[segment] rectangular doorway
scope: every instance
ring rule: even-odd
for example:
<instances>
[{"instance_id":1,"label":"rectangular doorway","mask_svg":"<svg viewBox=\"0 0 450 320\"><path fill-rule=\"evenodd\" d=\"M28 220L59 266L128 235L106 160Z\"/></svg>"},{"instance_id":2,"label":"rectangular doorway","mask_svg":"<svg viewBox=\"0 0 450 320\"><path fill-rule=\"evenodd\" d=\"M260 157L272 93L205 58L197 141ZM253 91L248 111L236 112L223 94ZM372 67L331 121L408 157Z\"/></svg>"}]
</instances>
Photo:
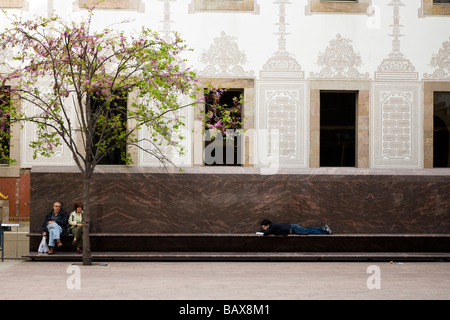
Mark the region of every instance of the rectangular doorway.
<instances>
[{"instance_id":1,"label":"rectangular doorway","mask_svg":"<svg viewBox=\"0 0 450 320\"><path fill-rule=\"evenodd\" d=\"M356 125L358 92L352 91L320 91L320 167L356 167Z\"/></svg>"},{"instance_id":2,"label":"rectangular doorway","mask_svg":"<svg viewBox=\"0 0 450 320\"><path fill-rule=\"evenodd\" d=\"M434 92L434 105L433 124L434 128L433 137L433 167L450 168L450 92Z\"/></svg>"}]
</instances>

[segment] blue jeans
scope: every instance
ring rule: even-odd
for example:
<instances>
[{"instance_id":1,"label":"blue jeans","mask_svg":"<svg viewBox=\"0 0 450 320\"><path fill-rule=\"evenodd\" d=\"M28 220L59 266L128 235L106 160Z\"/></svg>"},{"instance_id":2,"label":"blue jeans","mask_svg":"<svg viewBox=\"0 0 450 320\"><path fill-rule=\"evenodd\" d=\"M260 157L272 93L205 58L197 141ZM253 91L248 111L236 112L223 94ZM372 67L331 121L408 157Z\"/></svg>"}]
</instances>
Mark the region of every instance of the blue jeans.
<instances>
[{"instance_id":1,"label":"blue jeans","mask_svg":"<svg viewBox=\"0 0 450 320\"><path fill-rule=\"evenodd\" d=\"M62 232L62 228L55 222L50 224L47 227L49 235L49 243L48 245L52 247L55 247L55 241L56 239L60 239L60 236Z\"/></svg>"},{"instance_id":2,"label":"blue jeans","mask_svg":"<svg viewBox=\"0 0 450 320\"><path fill-rule=\"evenodd\" d=\"M327 232L321 227L304 228L296 224L291 224L292 233L295 234L304 234L302 235L311 234L326 234Z\"/></svg>"}]
</instances>

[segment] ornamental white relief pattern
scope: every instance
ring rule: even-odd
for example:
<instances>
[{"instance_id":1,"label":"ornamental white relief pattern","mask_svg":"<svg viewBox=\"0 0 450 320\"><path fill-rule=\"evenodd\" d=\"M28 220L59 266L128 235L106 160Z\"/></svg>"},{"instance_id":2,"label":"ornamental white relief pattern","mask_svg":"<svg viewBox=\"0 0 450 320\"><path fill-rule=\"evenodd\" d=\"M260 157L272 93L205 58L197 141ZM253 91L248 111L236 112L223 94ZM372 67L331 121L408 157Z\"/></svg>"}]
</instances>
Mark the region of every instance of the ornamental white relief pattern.
<instances>
[{"instance_id":1,"label":"ornamental white relief pattern","mask_svg":"<svg viewBox=\"0 0 450 320\"><path fill-rule=\"evenodd\" d=\"M287 31L286 12L286 6L291 2L288 0L279 0L274 2L274 3L279 5L279 13L278 32L275 34L278 35L278 49L272 57L264 65L262 71L260 72L261 78L281 78L304 79L304 74L300 65L296 60L293 54L288 52L286 48L287 42L286 36L288 35Z\"/></svg>"},{"instance_id":2,"label":"ornamental white relief pattern","mask_svg":"<svg viewBox=\"0 0 450 320\"><path fill-rule=\"evenodd\" d=\"M383 139L382 150L382 157L385 159L391 158L406 159L411 159L411 130L412 96L411 92L406 93L404 92L385 92L381 94L381 104L383 111L383 126L382 135Z\"/></svg>"},{"instance_id":3,"label":"ornamental white relief pattern","mask_svg":"<svg viewBox=\"0 0 450 320\"><path fill-rule=\"evenodd\" d=\"M421 113L418 107L420 99L420 84L375 84L373 87L373 96L374 104L379 110L372 109L372 125L374 134L376 137L373 142L373 167L394 167L394 166L419 168L421 165L420 151L421 141L419 132Z\"/></svg>"},{"instance_id":4,"label":"ornamental white relief pattern","mask_svg":"<svg viewBox=\"0 0 450 320\"><path fill-rule=\"evenodd\" d=\"M366 73L362 74L355 68L362 65L362 59L360 55L354 51L351 40L344 38L339 34L337 34L335 39L331 40L325 51L320 53L316 63L320 66L324 66L324 68L318 73L311 72L311 78L320 79L326 78L337 79L347 78L352 79L361 79L368 78L370 74Z\"/></svg>"},{"instance_id":5,"label":"ornamental white relief pattern","mask_svg":"<svg viewBox=\"0 0 450 320\"><path fill-rule=\"evenodd\" d=\"M260 72L261 78L270 77L281 78L285 78L287 77L295 79L304 79L304 73L300 65L296 60L293 55L287 52L278 51L271 57L263 67L263 70Z\"/></svg>"},{"instance_id":6,"label":"ornamental white relief pattern","mask_svg":"<svg viewBox=\"0 0 450 320\"><path fill-rule=\"evenodd\" d=\"M201 62L208 66L200 73L201 76L208 77L216 76L219 77L253 77L254 73L253 71L245 71L241 64L246 64L247 60L246 55L244 51L240 50L236 42L236 37L227 35L223 30L218 38L216 37L208 50L204 51L201 57Z\"/></svg>"},{"instance_id":7,"label":"ornamental white relief pattern","mask_svg":"<svg viewBox=\"0 0 450 320\"><path fill-rule=\"evenodd\" d=\"M430 62L430 66L436 68L434 72L431 74L424 73L424 79L431 80L450 80L450 40L444 42L438 52L432 55L432 58Z\"/></svg>"},{"instance_id":8,"label":"ornamental white relief pattern","mask_svg":"<svg viewBox=\"0 0 450 320\"><path fill-rule=\"evenodd\" d=\"M393 32L389 35L393 37L392 44L392 51L387 58L385 58L379 66L375 75L375 80L384 80L397 79L414 80L418 80L418 74L415 70L415 68L412 64L404 55L400 50L400 37L405 36L401 34L400 13L400 7L404 5L401 0L394 0L388 5L393 7L393 25L392 23Z\"/></svg>"}]
</instances>

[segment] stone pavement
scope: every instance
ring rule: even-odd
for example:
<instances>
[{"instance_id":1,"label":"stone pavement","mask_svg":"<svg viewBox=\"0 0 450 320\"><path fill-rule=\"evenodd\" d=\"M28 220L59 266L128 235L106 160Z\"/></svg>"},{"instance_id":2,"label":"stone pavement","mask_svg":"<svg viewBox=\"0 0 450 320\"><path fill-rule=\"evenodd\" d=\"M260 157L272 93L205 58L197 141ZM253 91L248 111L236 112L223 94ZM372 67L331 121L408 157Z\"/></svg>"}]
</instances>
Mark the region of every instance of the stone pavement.
<instances>
[{"instance_id":1,"label":"stone pavement","mask_svg":"<svg viewBox=\"0 0 450 320\"><path fill-rule=\"evenodd\" d=\"M72 300L77 299L100 300L108 299L133 300L149 299L154 300L299 300L303 299L316 300L404 300L432 299L445 300L450 299L450 262L406 262L402 263L378 262L121 262L95 263L91 266L83 266L79 263L65 262L34 262L22 260L6 260L0 263L0 300L33 299L53 299Z\"/></svg>"}]
</instances>

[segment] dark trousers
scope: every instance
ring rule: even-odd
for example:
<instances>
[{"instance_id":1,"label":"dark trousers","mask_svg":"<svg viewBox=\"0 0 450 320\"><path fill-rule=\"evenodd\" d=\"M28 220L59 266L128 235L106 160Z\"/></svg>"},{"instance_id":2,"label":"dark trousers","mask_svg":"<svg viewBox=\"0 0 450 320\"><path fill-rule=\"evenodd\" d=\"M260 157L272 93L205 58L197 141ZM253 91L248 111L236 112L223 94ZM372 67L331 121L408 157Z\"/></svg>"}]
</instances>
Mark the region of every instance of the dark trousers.
<instances>
[{"instance_id":1,"label":"dark trousers","mask_svg":"<svg viewBox=\"0 0 450 320\"><path fill-rule=\"evenodd\" d=\"M83 227L81 226L76 226L72 228L70 232L73 234L76 239L77 243L77 248L82 248L83 246L83 235L82 230L83 232Z\"/></svg>"}]
</instances>

